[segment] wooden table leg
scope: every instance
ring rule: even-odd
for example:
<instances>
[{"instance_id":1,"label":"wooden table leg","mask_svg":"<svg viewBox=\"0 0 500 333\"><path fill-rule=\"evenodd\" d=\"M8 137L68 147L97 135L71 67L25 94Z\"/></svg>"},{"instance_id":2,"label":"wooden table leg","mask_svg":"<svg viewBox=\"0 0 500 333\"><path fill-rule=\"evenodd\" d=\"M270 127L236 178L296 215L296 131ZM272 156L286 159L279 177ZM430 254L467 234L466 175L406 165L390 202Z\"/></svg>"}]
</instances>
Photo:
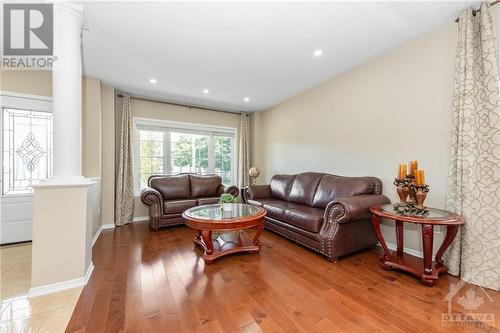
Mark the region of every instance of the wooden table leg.
<instances>
[{"instance_id":1,"label":"wooden table leg","mask_svg":"<svg viewBox=\"0 0 500 333\"><path fill-rule=\"evenodd\" d=\"M213 252L212 236L212 232L208 230L204 230L200 233L202 234L203 241L206 247L205 253L209 255L211 255Z\"/></svg>"},{"instance_id":2,"label":"wooden table leg","mask_svg":"<svg viewBox=\"0 0 500 333\"><path fill-rule=\"evenodd\" d=\"M424 276L422 279L423 283L430 286L434 285L434 280L426 277L432 275L432 261L433 239L434 234L433 231L433 224L422 224L422 230L423 252Z\"/></svg>"},{"instance_id":3,"label":"wooden table leg","mask_svg":"<svg viewBox=\"0 0 500 333\"><path fill-rule=\"evenodd\" d=\"M261 235L263 231L264 226L264 222L262 221L257 227L256 233L253 239L253 243L255 246L259 246L260 243L259 238Z\"/></svg>"},{"instance_id":4,"label":"wooden table leg","mask_svg":"<svg viewBox=\"0 0 500 333\"><path fill-rule=\"evenodd\" d=\"M404 244L403 243L403 222L401 221L396 221L396 227L397 245L397 251L399 254L403 253Z\"/></svg>"},{"instance_id":5,"label":"wooden table leg","mask_svg":"<svg viewBox=\"0 0 500 333\"><path fill-rule=\"evenodd\" d=\"M446 234L442 244L436 254L435 259L436 264L443 265L443 261L442 257L445 252L451 244L455 237L460 226L456 225L448 225L447 228Z\"/></svg>"},{"instance_id":6,"label":"wooden table leg","mask_svg":"<svg viewBox=\"0 0 500 333\"><path fill-rule=\"evenodd\" d=\"M201 235L201 230L196 230L195 233L194 243L197 244L199 244L201 240L202 236Z\"/></svg>"},{"instance_id":7,"label":"wooden table leg","mask_svg":"<svg viewBox=\"0 0 500 333\"><path fill-rule=\"evenodd\" d=\"M374 228L374 230L379 241L384 251L384 255L381 259L380 257L380 262L381 268L385 269L386 270L390 270L391 268L385 264L385 261L390 259L390 252L380 230L380 217L374 214L373 213L371 221Z\"/></svg>"}]
</instances>

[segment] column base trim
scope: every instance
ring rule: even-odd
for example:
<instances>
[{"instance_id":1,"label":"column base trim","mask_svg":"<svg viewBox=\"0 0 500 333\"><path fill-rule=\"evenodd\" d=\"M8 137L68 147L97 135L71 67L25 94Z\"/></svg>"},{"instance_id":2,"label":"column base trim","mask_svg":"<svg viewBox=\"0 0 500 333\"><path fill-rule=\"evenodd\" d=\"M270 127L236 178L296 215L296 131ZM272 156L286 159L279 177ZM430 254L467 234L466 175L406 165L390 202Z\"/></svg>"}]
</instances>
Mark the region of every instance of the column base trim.
<instances>
[{"instance_id":1,"label":"column base trim","mask_svg":"<svg viewBox=\"0 0 500 333\"><path fill-rule=\"evenodd\" d=\"M28 293L28 298L36 297L61 291L78 287L82 287L87 284L93 272L94 266L92 262L91 262L84 276L79 278L55 283L41 286L32 288L31 287Z\"/></svg>"}]
</instances>

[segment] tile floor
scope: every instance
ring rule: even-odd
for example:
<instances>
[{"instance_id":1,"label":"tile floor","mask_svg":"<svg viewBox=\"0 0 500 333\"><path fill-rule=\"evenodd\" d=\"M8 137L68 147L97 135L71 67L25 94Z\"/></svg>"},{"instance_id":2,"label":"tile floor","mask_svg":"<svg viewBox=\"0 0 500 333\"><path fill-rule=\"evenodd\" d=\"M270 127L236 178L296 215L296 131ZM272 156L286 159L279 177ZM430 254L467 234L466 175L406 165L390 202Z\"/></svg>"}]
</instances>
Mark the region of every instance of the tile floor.
<instances>
[{"instance_id":1,"label":"tile floor","mask_svg":"<svg viewBox=\"0 0 500 333\"><path fill-rule=\"evenodd\" d=\"M0 266L1 270L0 285L0 296L1 300L0 313L0 333L22 332L43 333L55 333L64 332L80 295L82 288L76 288L52 294L31 298L26 297L30 288L31 272L31 243L0 247Z\"/></svg>"}]
</instances>

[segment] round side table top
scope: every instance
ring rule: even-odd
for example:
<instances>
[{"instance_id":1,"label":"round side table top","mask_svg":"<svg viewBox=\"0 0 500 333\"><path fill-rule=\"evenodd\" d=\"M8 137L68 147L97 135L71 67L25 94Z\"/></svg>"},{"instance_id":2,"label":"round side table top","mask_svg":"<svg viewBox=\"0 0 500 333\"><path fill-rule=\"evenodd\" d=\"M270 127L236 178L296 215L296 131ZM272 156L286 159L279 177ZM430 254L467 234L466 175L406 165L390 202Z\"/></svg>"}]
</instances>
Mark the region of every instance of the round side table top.
<instances>
[{"instance_id":1,"label":"round side table top","mask_svg":"<svg viewBox=\"0 0 500 333\"><path fill-rule=\"evenodd\" d=\"M397 221L401 221L424 224L445 225L460 225L464 224L464 218L460 215L444 210L433 208L426 207L429 213L425 215L403 214L398 212L394 210L394 204L377 205L369 209L374 214L378 216L390 219Z\"/></svg>"}]
</instances>

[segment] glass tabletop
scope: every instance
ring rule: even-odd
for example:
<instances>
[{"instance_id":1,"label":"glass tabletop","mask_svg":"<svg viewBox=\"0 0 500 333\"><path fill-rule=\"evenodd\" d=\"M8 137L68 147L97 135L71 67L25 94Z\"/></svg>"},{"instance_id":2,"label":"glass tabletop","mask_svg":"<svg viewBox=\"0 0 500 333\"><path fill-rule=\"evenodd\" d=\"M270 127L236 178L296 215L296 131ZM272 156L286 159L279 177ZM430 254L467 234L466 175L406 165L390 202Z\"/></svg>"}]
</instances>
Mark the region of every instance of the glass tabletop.
<instances>
[{"instance_id":1,"label":"glass tabletop","mask_svg":"<svg viewBox=\"0 0 500 333\"><path fill-rule=\"evenodd\" d=\"M450 212L443 210L432 208L426 207L426 210L429 212L424 215L420 214L402 213L395 210L394 205L395 204L388 204L381 206L382 210L388 213L412 217L425 219L430 220L437 220L450 217L451 216Z\"/></svg>"},{"instance_id":2,"label":"glass tabletop","mask_svg":"<svg viewBox=\"0 0 500 333\"><path fill-rule=\"evenodd\" d=\"M221 220L232 219L250 216L257 214L261 210L257 207L252 205L246 204L236 203L232 205L232 211L222 211L220 204L206 205L199 206L191 208L185 211L185 216L197 219L216 220Z\"/></svg>"}]
</instances>

